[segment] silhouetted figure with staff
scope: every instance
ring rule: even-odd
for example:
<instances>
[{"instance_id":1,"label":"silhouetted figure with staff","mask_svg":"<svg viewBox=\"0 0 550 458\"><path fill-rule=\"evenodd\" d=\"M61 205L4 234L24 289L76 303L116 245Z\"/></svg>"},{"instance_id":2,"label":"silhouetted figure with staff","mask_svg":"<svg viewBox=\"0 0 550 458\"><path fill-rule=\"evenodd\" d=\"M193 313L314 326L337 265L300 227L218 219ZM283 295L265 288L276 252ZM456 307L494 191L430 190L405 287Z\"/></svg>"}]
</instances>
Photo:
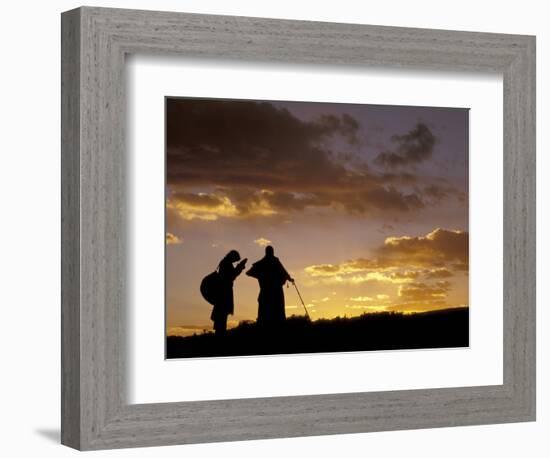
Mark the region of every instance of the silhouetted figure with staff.
<instances>
[{"instance_id":1,"label":"silhouetted figure with staff","mask_svg":"<svg viewBox=\"0 0 550 458\"><path fill-rule=\"evenodd\" d=\"M246 258L240 261L240 254L235 250L231 250L219 263L217 272L218 276L217 286L211 316L214 326L215 334L219 336L225 335L227 327L227 319L229 315L234 313L233 281L241 274L244 269L247 261ZM235 266L232 264L241 261Z\"/></svg>"},{"instance_id":2,"label":"silhouetted figure with staff","mask_svg":"<svg viewBox=\"0 0 550 458\"><path fill-rule=\"evenodd\" d=\"M285 312L285 302L283 286L287 281L294 282L293 278L289 274L279 260L274 254L274 250L272 246L265 247L265 256L260 260L254 263L250 269L245 274L257 279L260 287L260 292L258 298L258 317L257 321L260 326L273 327L283 324L286 319Z\"/></svg>"}]
</instances>

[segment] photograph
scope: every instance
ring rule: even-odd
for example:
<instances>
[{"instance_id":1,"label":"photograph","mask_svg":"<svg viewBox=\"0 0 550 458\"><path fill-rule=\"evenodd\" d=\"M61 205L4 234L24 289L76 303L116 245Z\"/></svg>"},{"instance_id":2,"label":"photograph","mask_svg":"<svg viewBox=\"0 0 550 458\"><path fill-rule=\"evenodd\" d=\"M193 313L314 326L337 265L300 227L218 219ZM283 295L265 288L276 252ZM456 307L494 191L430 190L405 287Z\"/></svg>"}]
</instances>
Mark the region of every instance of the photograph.
<instances>
[{"instance_id":1,"label":"photograph","mask_svg":"<svg viewBox=\"0 0 550 458\"><path fill-rule=\"evenodd\" d=\"M469 112L468 108L376 105L339 103L165 97L166 198L165 209L165 264L166 358L239 356L469 347Z\"/></svg>"}]
</instances>

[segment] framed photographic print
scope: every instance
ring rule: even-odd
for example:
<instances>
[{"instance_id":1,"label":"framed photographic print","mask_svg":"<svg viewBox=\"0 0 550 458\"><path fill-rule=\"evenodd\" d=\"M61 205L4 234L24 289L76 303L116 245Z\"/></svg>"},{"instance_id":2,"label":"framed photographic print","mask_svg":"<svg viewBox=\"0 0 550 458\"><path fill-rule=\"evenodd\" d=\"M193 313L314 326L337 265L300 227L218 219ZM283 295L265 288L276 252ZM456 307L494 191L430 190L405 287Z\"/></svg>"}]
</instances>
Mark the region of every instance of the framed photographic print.
<instances>
[{"instance_id":1,"label":"framed photographic print","mask_svg":"<svg viewBox=\"0 0 550 458\"><path fill-rule=\"evenodd\" d=\"M166 220L167 358L460 347L469 347L468 292L468 109L407 106L385 106L308 102L173 98L166 98L166 173L167 179Z\"/></svg>"},{"instance_id":2,"label":"framed photographic print","mask_svg":"<svg viewBox=\"0 0 550 458\"><path fill-rule=\"evenodd\" d=\"M81 450L346 433L535 420L535 39L525 36L82 7L62 14L62 443Z\"/></svg>"}]
</instances>

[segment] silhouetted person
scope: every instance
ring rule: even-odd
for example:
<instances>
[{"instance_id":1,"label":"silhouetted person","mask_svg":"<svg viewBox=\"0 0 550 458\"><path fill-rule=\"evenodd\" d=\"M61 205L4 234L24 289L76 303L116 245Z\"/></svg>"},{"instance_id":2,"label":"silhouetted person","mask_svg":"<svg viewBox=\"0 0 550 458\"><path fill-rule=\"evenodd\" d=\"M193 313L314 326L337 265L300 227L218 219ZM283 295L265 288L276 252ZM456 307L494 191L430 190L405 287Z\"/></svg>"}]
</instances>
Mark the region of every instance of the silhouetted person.
<instances>
[{"instance_id":1,"label":"silhouetted person","mask_svg":"<svg viewBox=\"0 0 550 458\"><path fill-rule=\"evenodd\" d=\"M283 285L288 281L294 281L277 257L275 257L273 247L267 246L265 249L265 256L260 260L254 263L250 269L245 274L257 279L260 287L260 292L258 298L258 324L266 326L276 326L283 323L286 319L285 312L285 301L283 289Z\"/></svg>"},{"instance_id":2,"label":"silhouetted person","mask_svg":"<svg viewBox=\"0 0 550 458\"><path fill-rule=\"evenodd\" d=\"M240 260L240 254L235 250L231 250L220 262L218 266L219 280L219 290L216 295L216 300L211 315L211 319L214 324L214 328L216 335L224 335L227 328L227 321L228 315L234 313L233 282L244 269L247 261L246 257L235 266L232 265Z\"/></svg>"}]
</instances>

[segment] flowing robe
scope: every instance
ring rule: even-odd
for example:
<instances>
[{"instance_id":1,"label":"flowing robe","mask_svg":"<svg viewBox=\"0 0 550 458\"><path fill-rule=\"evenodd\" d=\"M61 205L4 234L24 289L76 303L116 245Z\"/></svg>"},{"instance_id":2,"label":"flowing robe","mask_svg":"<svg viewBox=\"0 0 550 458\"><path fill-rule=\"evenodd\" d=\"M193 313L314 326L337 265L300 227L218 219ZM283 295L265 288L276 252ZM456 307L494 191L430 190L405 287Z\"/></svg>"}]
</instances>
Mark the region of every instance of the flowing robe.
<instances>
[{"instance_id":1,"label":"flowing robe","mask_svg":"<svg viewBox=\"0 0 550 458\"><path fill-rule=\"evenodd\" d=\"M227 316L234 313L234 306L233 283L234 281L243 270L245 265L243 261L242 261L234 267L230 261L221 260L218 271L220 279L220 286L214 306L211 315L211 319L214 323L215 329L219 324L223 331L224 330L227 322Z\"/></svg>"},{"instance_id":2,"label":"flowing robe","mask_svg":"<svg viewBox=\"0 0 550 458\"><path fill-rule=\"evenodd\" d=\"M253 264L246 274L258 280L260 288L260 292L258 298L258 316L257 320L259 325L276 325L285 321L285 301L283 289L285 282L291 280L290 276L278 258L274 256L266 256Z\"/></svg>"}]
</instances>

